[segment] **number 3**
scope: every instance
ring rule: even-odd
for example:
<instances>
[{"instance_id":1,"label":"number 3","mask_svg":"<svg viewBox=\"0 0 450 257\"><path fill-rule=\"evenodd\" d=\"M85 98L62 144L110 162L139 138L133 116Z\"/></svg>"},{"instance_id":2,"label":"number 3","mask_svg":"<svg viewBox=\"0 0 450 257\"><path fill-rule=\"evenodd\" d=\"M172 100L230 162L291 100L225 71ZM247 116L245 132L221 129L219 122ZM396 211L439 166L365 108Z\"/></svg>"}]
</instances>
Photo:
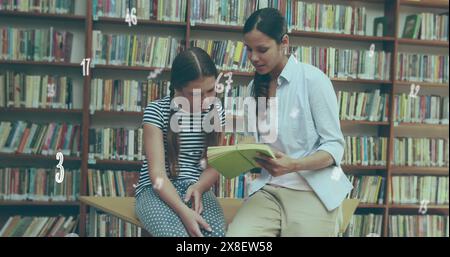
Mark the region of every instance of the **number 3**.
<instances>
[{"instance_id":1,"label":"number 3","mask_svg":"<svg viewBox=\"0 0 450 257\"><path fill-rule=\"evenodd\" d=\"M62 183L64 179L64 167L62 166L64 159L63 154L60 152L58 152L56 156L56 159L60 161L56 167L61 170L60 171L55 174L55 181L58 183Z\"/></svg>"}]
</instances>

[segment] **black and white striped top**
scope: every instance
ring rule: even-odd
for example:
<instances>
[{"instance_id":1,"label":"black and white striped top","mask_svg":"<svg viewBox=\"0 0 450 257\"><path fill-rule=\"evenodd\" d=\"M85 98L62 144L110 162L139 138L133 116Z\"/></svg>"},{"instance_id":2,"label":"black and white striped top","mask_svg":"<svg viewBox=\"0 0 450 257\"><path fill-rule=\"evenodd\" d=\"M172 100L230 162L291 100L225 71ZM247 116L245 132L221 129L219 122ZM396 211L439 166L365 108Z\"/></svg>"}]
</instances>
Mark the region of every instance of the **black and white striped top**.
<instances>
[{"instance_id":1,"label":"black and white striped top","mask_svg":"<svg viewBox=\"0 0 450 257\"><path fill-rule=\"evenodd\" d=\"M175 118L180 118L179 137L180 143L178 161L180 171L176 180L191 180L198 181L200 175L203 170L200 163L203 155L205 140L205 133L202 129L202 121L209 112L204 110L200 115L194 115L179 110L175 115ZM148 105L144 111L143 124L151 124L163 130L165 161L166 170L169 174L169 164L167 156L167 134L170 124L170 120L169 122L171 98L168 96L153 102ZM143 163L141 170L138 184L136 188L136 195L138 195L145 186L151 186L151 182L148 169L149 169L148 163L145 157ZM222 128L225 124L225 113L220 102L215 104L219 115Z\"/></svg>"}]
</instances>

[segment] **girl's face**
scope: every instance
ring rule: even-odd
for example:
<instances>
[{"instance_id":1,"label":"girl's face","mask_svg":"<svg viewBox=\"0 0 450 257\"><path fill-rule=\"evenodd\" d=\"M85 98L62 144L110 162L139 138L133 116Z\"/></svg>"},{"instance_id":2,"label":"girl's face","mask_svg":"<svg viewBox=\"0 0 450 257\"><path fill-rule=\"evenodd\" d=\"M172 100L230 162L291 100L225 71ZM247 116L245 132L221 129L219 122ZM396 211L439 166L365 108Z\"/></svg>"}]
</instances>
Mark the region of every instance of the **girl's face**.
<instances>
[{"instance_id":1,"label":"girl's face","mask_svg":"<svg viewBox=\"0 0 450 257\"><path fill-rule=\"evenodd\" d=\"M204 103L204 99L211 100L216 97L215 84L215 76L210 77L202 77L194 81L189 82L185 87L180 90L177 90L177 95L186 98L189 102L190 106L190 110L194 110L194 105L200 106L202 109L206 109L212 103ZM197 99L201 99L201 102L195 103L194 101Z\"/></svg>"},{"instance_id":2,"label":"girl's face","mask_svg":"<svg viewBox=\"0 0 450 257\"><path fill-rule=\"evenodd\" d=\"M265 34L254 28L252 31L245 34L244 37L244 42L247 48L247 54L249 59L255 68L257 73L264 75L269 73L273 71L277 65L279 65L283 60L284 55L289 43L287 36L283 37L282 43L278 45L275 40L269 37Z\"/></svg>"}]
</instances>

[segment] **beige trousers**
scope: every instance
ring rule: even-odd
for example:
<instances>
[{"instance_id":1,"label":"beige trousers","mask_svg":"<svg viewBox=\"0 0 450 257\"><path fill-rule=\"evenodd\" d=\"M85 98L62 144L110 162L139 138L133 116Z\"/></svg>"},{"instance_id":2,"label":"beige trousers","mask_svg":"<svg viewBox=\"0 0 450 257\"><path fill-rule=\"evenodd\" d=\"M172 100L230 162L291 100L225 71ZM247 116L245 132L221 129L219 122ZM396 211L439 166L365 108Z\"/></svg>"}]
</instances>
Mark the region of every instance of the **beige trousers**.
<instances>
[{"instance_id":1,"label":"beige trousers","mask_svg":"<svg viewBox=\"0 0 450 257\"><path fill-rule=\"evenodd\" d=\"M313 191L301 191L270 185L266 185L249 198L238 211L232 222L229 226L226 236L231 237L274 237L278 236L287 237L300 236L313 237L325 237L336 236L338 232L338 215L341 210L338 208L330 212L325 207Z\"/></svg>"}]
</instances>

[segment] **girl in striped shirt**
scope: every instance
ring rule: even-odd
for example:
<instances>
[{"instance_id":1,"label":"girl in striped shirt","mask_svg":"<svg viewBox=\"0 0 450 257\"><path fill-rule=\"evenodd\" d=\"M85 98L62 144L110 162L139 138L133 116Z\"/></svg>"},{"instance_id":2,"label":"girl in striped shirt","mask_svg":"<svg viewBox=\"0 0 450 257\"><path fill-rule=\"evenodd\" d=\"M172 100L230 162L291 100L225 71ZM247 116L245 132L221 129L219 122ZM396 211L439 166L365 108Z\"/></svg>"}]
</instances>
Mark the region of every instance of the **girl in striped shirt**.
<instances>
[{"instance_id":1,"label":"girl in striped shirt","mask_svg":"<svg viewBox=\"0 0 450 257\"><path fill-rule=\"evenodd\" d=\"M151 235L160 237L215 236L224 236L225 230L225 221L223 211L211 189L219 176L216 170L206 165L206 151L208 146L215 146L222 142L222 129L225 122L223 109L219 101L216 101L215 81L218 74L215 65L207 53L199 48L191 48L177 55L172 65L170 87L170 95L149 104L145 109L143 118L145 158L141 171L138 185L136 189L136 214L146 229ZM215 130L205 129L205 124L210 124L213 119ZM203 108L194 108L196 104Z\"/></svg>"}]
</instances>

